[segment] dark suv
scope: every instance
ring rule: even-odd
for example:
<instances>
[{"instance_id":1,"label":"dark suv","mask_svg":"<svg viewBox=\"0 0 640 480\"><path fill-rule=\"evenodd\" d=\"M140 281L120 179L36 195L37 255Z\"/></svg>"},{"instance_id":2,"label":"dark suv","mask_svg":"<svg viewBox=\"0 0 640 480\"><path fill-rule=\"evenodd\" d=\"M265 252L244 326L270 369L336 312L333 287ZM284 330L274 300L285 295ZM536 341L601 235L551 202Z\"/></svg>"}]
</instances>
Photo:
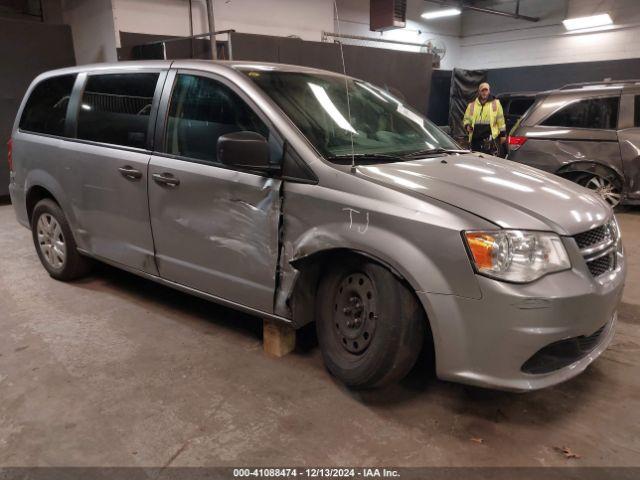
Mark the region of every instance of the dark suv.
<instances>
[{"instance_id":1,"label":"dark suv","mask_svg":"<svg viewBox=\"0 0 640 480\"><path fill-rule=\"evenodd\" d=\"M556 90L538 94L534 104L513 128L508 141L508 158L565 177L597 192L613 207L621 203L640 205L640 80L629 80L582 84L571 84Z\"/></svg>"}]
</instances>

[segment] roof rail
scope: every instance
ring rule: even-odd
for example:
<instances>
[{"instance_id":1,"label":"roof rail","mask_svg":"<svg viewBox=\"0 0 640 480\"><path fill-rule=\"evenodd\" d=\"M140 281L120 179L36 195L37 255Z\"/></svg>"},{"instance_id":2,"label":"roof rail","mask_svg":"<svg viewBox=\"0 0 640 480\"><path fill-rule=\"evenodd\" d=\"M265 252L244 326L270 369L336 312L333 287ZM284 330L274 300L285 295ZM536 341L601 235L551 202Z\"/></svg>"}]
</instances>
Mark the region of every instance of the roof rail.
<instances>
[{"instance_id":1,"label":"roof rail","mask_svg":"<svg viewBox=\"0 0 640 480\"><path fill-rule=\"evenodd\" d=\"M640 84L640 79L630 79L626 80L610 80L587 82L573 83L567 84L559 88L559 90L575 89L576 88L592 86L603 86L615 84Z\"/></svg>"}]
</instances>

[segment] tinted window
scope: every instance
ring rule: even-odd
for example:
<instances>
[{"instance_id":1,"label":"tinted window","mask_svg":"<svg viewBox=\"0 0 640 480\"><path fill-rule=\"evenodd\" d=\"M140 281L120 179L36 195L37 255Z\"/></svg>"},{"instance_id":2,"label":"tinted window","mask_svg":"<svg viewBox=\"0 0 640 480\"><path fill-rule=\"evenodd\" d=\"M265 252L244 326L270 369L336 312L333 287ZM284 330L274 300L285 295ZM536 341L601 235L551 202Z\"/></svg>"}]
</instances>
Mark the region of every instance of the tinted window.
<instances>
[{"instance_id":1,"label":"tinted window","mask_svg":"<svg viewBox=\"0 0 640 480\"><path fill-rule=\"evenodd\" d=\"M534 102L535 98L515 98L511 101L508 114L522 116L531 106Z\"/></svg>"},{"instance_id":2,"label":"tinted window","mask_svg":"<svg viewBox=\"0 0 640 480\"><path fill-rule=\"evenodd\" d=\"M172 94L167 124L166 151L171 154L215 162L218 138L224 134L241 131L253 131L268 137L268 128L256 114L239 96L226 86L212 79L190 75L178 75Z\"/></svg>"},{"instance_id":3,"label":"tinted window","mask_svg":"<svg viewBox=\"0 0 640 480\"><path fill-rule=\"evenodd\" d=\"M640 127L640 95L636 95L635 98L635 109L634 120L635 118L634 125L636 127Z\"/></svg>"},{"instance_id":4,"label":"tinted window","mask_svg":"<svg viewBox=\"0 0 640 480\"><path fill-rule=\"evenodd\" d=\"M617 128L619 101L619 97L590 99L572 103L564 107L542 123L542 125L549 126L602 129L613 129Z\"/></svg>"},{"instance_id":5,"label":"tinted window","mask_svg":"<svg viewBox=\"0 0 640 480\"><path fill-rule=\"evenodd\" d=\"M35 87L28 100L24 109L20 122L20 128L27 131L57 135L63 135L66 114L69 101L76 75L66 75L45 80L41 82Z\"/></svg>"},{"instance_id":6,"label":"tinted window","mask_svg":"<svg viewBox=\"0 0 640 480\"><path fill-rule=\"evenodd\" d=\"M78 138L112 144L142 148L146 148L148 129L152 102L159 73L135 73L132 74L89 75L82 99L78 116Z\"/></svg>"}]
</instances>

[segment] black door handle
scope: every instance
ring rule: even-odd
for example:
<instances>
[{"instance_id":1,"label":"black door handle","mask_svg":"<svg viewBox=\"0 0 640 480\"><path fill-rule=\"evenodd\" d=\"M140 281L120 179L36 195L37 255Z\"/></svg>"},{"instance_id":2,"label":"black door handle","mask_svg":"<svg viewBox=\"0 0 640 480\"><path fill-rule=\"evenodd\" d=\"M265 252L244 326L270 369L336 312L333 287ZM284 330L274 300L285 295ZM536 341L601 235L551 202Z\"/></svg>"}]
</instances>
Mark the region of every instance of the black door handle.
<instances>
[{"instance_id":1,"label":"black door handle","mask_svg":"<svg viewBox=\"0 0 640 480\"><path fill-rule=\"evenodd\" d=\"M170 173L164 173L160 174L156 173L152 175L153 180L160 185L170 187L172 188L177 186L180 184L180 180L175 177Z\"/></svg>"},{"instance_id":2,"label":"black door handle","mask_svg":"<svg viewBox=\"0 0 640 480\"><path fill-rule=\"evenodd\" d=\"M127 165L127 166L122 167L118 168L118 171L126 178L133 180L137 180L141 178L142 178L142 172L133 168L133 167Z\"/></svg>"}]
</instances>

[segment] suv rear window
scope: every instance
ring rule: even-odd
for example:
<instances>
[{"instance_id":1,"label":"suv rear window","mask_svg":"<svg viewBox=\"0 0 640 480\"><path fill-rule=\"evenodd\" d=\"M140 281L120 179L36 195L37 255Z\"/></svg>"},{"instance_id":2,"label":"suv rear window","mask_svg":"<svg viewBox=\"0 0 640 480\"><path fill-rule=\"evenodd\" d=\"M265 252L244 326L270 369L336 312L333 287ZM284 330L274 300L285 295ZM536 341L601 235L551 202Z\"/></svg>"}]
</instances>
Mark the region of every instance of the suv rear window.
<instances>
[{"instance_id":1,"label":"suv rear window","mask_svg":"<svg viewBox=\"0 0 640 480\"><path fill-rule=\"evenodd\" d=\"M584 100L572 103L566 106L546 119L541 125L546 126L598 129L616 129L618 121L619 97L596 98Z\"/></svg>"},{"instance_id":2,"label":"suv rear window","mask_svg":"<svg viewBox=\"0 0 640 480\"><path fill-rule=\"evenodd\" d=\"M534 103L535 99L534 97L530 98L516 98L512 99L509 108L508 114L513 115L518 115L522 116L531 106Z\"/></svg>"},{"instance_id":3,"label":"suv rear window","mask_svg":"<svg viewBox=\"0 0 640 480\"><path fill-rule=\"evenodd\" d=\"M62 136L64 132L65 121L69 100L76 77L76 74L55 77L44 80L35 87L26 103L19 125L20 129L31 132Z\"/></svg>"},{"instance_id":4,"label":"suv rear window","mask_svg":"<svg viewBox=\"0 0 640 480\"><path fill-rule=\"evenodd\" d=\"M124 74L115 74L93 75L89 76L82 98L78 118L78 138L92 141L139 148L146 148L151 108L159 73L128 73Z\"/></svg>"}]
</instances>

